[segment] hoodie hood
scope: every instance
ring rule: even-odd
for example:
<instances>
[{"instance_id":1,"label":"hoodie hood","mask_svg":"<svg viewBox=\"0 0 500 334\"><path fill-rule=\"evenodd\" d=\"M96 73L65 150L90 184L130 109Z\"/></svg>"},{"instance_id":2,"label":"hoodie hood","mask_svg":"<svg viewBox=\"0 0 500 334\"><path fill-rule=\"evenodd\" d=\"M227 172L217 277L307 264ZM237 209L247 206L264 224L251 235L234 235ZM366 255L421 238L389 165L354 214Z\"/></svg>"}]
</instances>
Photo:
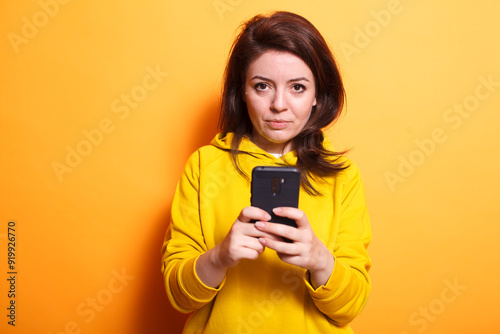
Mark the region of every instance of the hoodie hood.
<instances>
[{"instance_id":1,"label":"hoodie hood","mask_svg":"<svg viewBox=\"0 0 500 334\"><path fill-rule=\"evenodd\" d=\"M297 159L296 152L292 151L278 158L267 152L255 144L246 136L244 136L241 141L239 148L240 152L244 153L262 160L267 160L269 163L274 164L279 163L277 164L283 163L291 165L296 165ZM231 148L231 144L234 137L234 133L230 132L225 134L221 133L217 134L213 140L212 139L211 145L219 149L230 152ZM323 146L324 148L331 151L334 151L334 148L330 141L324 133Z\"/></svg>"},{"instance_id":2,"label":"hoodie hood","mask_svg":"<svg viewBox=\"0 0 500 334\"><path fill-rule=\"evenodd\" d=\"M281 161L281 162L285 162L288 164L295 165L297 159L296 156L295 151L288 152L288 153L278 158L267 152L255 144L246 136L244 136L241 141L239 147L239 151L254 156L258 157L260 159L269 160L270 163ZM231 151L231 144L234 137L234 133L230 132L225 134L221 133L217 134L213 140L212 139L211 145L223 150L227 151Z\"/></svg>"}]
</instances>

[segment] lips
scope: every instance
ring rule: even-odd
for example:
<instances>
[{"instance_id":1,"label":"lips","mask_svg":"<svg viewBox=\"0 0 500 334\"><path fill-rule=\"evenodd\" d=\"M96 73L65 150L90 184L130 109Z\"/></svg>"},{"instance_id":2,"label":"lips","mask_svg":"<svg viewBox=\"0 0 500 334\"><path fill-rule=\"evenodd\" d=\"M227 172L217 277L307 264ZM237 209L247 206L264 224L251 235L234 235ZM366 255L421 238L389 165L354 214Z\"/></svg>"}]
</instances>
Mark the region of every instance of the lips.
<instances>
[{"instance_id":1,"label":"lips","mask_svg":"<svg viewBox=\"0 0 500 334\"><path fill-rule=\"evenodd\" d=\"M274 120L267 120L266 123L273 129L282 129L288 126L291 122L289 121L282 120L276 119L272 119Z\"/></svg>"}]
</instances>

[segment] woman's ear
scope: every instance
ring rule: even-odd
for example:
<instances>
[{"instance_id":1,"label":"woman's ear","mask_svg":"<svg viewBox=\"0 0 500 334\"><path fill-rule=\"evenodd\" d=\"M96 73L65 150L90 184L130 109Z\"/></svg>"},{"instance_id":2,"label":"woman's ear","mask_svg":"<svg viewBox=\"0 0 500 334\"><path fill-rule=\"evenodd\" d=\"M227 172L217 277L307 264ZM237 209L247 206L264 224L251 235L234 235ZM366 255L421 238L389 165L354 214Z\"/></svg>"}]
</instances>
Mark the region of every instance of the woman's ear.
<instances>
[{"instance_id":1,"label":"woman's ear","mask_svg":"<svg viewBox=\"0 0 500 334\"><path fill-rule=\"evenodd\" d=\"M245 91L243 95L242 93L242 98L245 103L246 101L246 96L247 92Z\"/></svg>"}]
</instances>

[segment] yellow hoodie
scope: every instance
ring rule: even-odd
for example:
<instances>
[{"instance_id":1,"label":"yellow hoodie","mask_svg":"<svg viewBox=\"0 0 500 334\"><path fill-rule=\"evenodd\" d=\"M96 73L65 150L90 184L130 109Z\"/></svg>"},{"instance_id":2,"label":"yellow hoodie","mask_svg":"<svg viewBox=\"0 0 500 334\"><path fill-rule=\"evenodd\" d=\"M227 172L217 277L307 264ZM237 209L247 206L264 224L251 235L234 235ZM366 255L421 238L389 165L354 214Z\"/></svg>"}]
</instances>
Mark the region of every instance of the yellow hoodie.
<instances>
[{"instance_id":1,"label":"yellow hoodie","mask_svg":"<svg viewBox=\"0 0 500 334\"><path fill-rule=\"evenodd\" d=\"M367 250L372 235L365 203L364 190L358 167L347 159L348 168L322 181L312 180L312 185L324 195L320 196L309 195L301 187L299 208L305 212L317 237L325 243L335 256L335 265L331 277L325 285L314 289L309 282L307 273L304 269L281 261L273 250L268 249L256 260L243 260L236 266L227 270L225 278L218 288L212 288L203 284L195 272L195 264L198 257L222 241L243 208L250 205L250 182L239 174L232 165L229 150L233 136L230 132L225 136L219 133L210 144L201 148L190 157L177 187L172 206L171 221L162 250L163 255L162 266L167 294L172 305L181 312L193 312L185 326L184 333L248 334L253 333L353 333L348 325L363 309L370 291L370 280L368 274L370 260ZM286 161L293 166L296 162L295 152L290 152L280 158L276 158L253 144L248 138L244 138L240 146L240 151L247 152L239 155L240 166L249 176L253 167L261 165L277 165ZM330 148L330 143L325 139L325 147Z\"/></svg>"}]
</instances>

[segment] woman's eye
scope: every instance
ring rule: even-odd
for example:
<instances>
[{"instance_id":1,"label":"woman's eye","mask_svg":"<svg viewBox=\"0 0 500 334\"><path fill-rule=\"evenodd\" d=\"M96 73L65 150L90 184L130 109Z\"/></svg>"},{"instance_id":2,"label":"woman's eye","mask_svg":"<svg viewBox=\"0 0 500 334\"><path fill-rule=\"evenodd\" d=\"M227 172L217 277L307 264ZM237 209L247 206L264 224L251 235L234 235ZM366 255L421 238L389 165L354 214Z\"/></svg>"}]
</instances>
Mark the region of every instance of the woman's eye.
<instances>
[{"instance_id":1,"label":"woman's eye","mask_svg":"<svg viewBox=\"0 0 500 334\"><path fill-rule=\"evenodd\" d=\"M257 83L255 86L255 88L259 91L263 91L267 89L268 87L268 85L264 83Z\"/></svg>"},{"instance_id":2,"label":"woman's eye","mask_svg":"<svg viewBox=\"0 0 500 334\"><path fill-rule=\"evenodd\" d=\"M305 86L301 84L295 84L292 88L294 92L301 92L305 90Z\"/></svg>"}]
</instances>

